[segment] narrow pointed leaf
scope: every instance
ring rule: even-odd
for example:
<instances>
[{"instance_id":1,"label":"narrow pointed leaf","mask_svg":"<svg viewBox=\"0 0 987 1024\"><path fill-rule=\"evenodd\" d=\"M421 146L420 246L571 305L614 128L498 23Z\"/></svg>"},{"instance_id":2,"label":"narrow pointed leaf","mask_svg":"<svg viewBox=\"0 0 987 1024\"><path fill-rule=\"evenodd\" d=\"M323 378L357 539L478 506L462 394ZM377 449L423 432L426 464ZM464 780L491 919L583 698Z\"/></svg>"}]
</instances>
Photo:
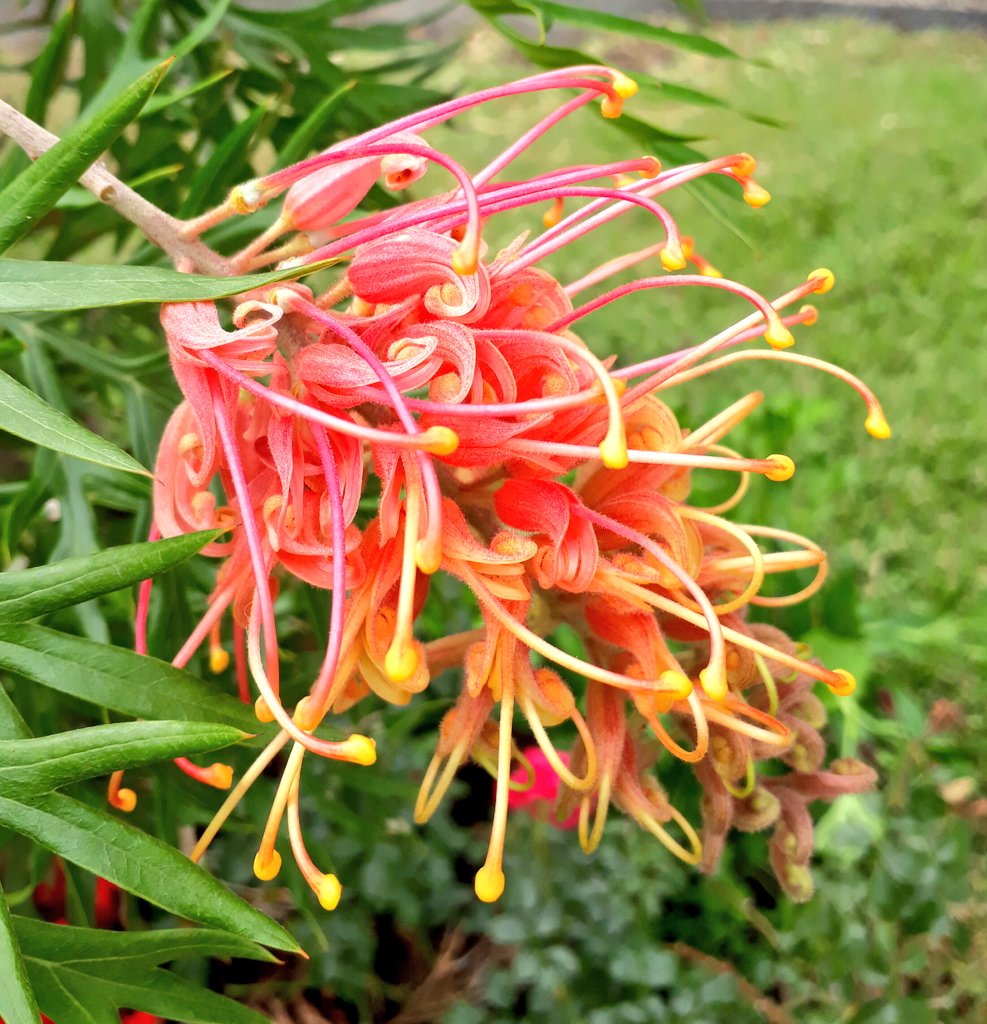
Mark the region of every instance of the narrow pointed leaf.
<instances>
[{"instance_id":1,"label":"narrow pointed leaf","mask_svg":"<svg viewBox=\"0 0 987 1024\"><path fill-rule=\"evenodd\" d=\"M334 265L338 260L328 260L272 272L233 277L215 277L182 273L161 267L78 264L65 262L0 259L0 313L27 312L56 312L139 303L202 301L234 295L279 282L296 279Z\"/></svg>"},{"instance_id":2,"label":"narrow pointed leaf","mask_svg":"<svg viewBox=\"0 0 987 1024\"><path fill-rule=\"evenodd\" d=\"M0 575L0 623L21 622L137 583L174 567L190 558L219 535L219 531L202 531L179 537L109 548L91 555L58 561L46 565Z\"/></svg>"},{"instance_id":3,"label":"narrow pointed leaf","mask_svg":"<svg viewBox=\"0 0 987 1024\"><path fill-rule=\"evenodd\" d=\"M700 34L680 32L639 20L618 15L595 9L579 7L574 5L554 3L549 0L524 0L524 7L561 22L590 29L616 32L717 58L740 59L736 52L723 44Z\"/></svg>"},{"instance_id":4,"label":"narrow pointed leaf","mask_svg":"<svg viewBox=\"0 0 987 1024\"><path fill-rule=\"evenodd\" d=\"M50 405L32 391L4 372L0 370L0 429L35 444L93 463L128 472L151 475L139 462L110 442L90 431Z\"/></svg>"},{"instance_id":5,"label":"narrow pointed leaf","mask_svg":"<svg viewBox=\"0 0 987 1024\"><path fill-rule=\"evenodd\" d=\"M298 950L297 944L287 931L225 888L222 884L176 850L102 810L97 810L62 794L52 793L32 799L31 805L0 795L0 824L31 839L60 856L103 877L123 889L181 917L238 934L275 949Z\"/></svg>"},{"instance_id":6,"label":"narrow pointed leaf","mask_svg":"<svg viewBox=\"0 0 987 1024\"><path fill-rule=\"evenodd\" d=\"M241 1004L192 984L169 971L155 969L139 976L122 971L108 972L97 980L102 988L118 1006L130 1008L161 1018L193 1024L267 1024L271 1019Z\"/></svg>"},{"instance_id":7,"label":"narrow pointed leaf","mask_svg":"<svg viewBox=\"0 0 987 1024\"><path fill-rule=\"evenodd\" d=\"M79 729L51 736L0 742L0 793L18 797L49 792L69 784L124 769L190 754L202 753L228 746L244 738L244 733L231 727L204 723L170 721L160 722L143 721L105 725Z\"/></svg>"},{"instance_id":8,"label":"narrow pointed leaf","mask_svg":"<svg viewBox=\"0 0 987 1024\"><path fill-rule=\"evenodd\" d=\"M30 983L3 890L0 885L0 1019L7 1024L37 1024L40 1014Z\"/></svg>"},{"instance_id":9,"label":"narrow pointed leaf","mask_svg":"<svg viewBox=\"0 0 987 1024\"><path fill-rule=\"evenodd\" d=\"M49 688L121 714L148 719L211 722L229 725L246 732L255 732L259 726L251 707L186 672L155 658L31 624L0 624L0 667L33 680Z\"/></svg>"},{"instance_id":10,"label":"narrow pointed leaf","mask_svg":"<svg viewBox=\"0 0 987 1024\"><path fill-rule=\"evenodd\" d=\"M169 60L141 76L120 95L43 154L0 193L0 252L5 251L36 224L117 138L134 119L152 94L168 67Z\"/></svg>"},{"instance_id":11,"label":"narrow pointed leaf","mask_svg":"<svg viewBox=\"0 0 987 1024\"><path fill-rule=\"evenodd\" d=\"M266 950L248 939L227 932L204 928L160 929L143 932L124 932L92 929L50 924L30 918L13 915L12 920L16 936L27 957L71 966L95 974L107 969L134 971L149 969L177 958L206 956L226 958L233 957L273 962L276 958Z\"/></svg>"}]
</instances>

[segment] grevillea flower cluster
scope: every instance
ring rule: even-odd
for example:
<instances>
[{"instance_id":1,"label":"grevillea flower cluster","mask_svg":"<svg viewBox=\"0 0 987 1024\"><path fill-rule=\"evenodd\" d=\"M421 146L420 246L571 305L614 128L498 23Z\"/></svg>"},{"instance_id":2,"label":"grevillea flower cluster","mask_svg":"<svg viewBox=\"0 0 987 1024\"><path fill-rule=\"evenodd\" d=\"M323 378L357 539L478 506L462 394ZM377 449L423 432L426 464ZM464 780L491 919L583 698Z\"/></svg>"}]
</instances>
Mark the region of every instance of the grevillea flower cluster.
<instances>
[{"instance_id":1,"label":"grevillea flower cluster","mask_svg":"<svg viewBox=\"0 0 987 1024\"><path fill-rule=\"evenodd\" d=\"M812 801L863 790L874 782L872 770L847 758L824 767L823 706L811 690L818 682L840 695L855 688L849 672L821 665L775 628L749 622L749 609L803 601L823 583L827 557L815 543L790 531L728 520L754 475L784 482L795 469L785 454L742 456L723 440L763 399L759 392L742 396L706 422L683 429L664 399L669 388L753 359L813 367L851 384L867 405L866 428L876 438L890 433L879 403L864 384L837 366L792 352L792 326L813 324L817 310L801 301L832 288L833 274L820 269L773 300L723 276L695 250L662 203L667 192L708 175L726 177L755 208L769 199L743 152L665 170L653 156L555 169L521 181L506 173L518 156L578 109L599 101L604 117L617 117L636 85L612 67L588 66L552 71L440 104L331 147L317 156L235 188L224 204L187 225L189 237L280 200L275 217L233 260L239 269L333 263L335 280L320 294L297 282L240 296L228 327L213 302L166 304L161 317L183 401L167 424L158 455L154 496L155 536L225 528L204 553L221 561L207 612L173 662L182 666L207 642L212 670L226 672L232 645L239 694L279 731L233 789L192 853L198 860L245 791L286 746L283 771L253 866L261 880L277 876L282 821L294 859L325 908L336 906L341 884L315 864L304 842L299 801L303 760L311 755L369 765L377 754L368 736L327 739L319 724L369 697L404 706L446 668L461 671L460 695L443 719L413 813L418 823L430 819L463 762L478 761L496 780L488 854L474 881L480 900L496 901L505 887L502 859L511 792L554 772L559 822L571 819L586 852L597 847L614 804L684 861L712 871L730 829L773 829L770 860L782 886L797 899L811 892ZM635 291L702 287L714 298L747 304L748 314L706 341L626 366L598 357L576 332L586 317ZM543 91L561 91L561 103L479 171L470 171L426 141L429 129L480 106ZM276 596L292 580L331 593L325 658L306 696L291 708L282 702ZM540 266L545 258L628 215L652 220L656 242L641 251L615 255L577 281L559 281ZM474 597L477 628L423 642L413 629L437 572L454 577ZM702 835L661 786L662 758L690 763L702 788ZM691 477L697 471L733 474L734 496L712 508L689 504ZM490 217L530 209L535 227L494 253L485 242ZM766 576L815 567L815 582L785 598L761 593ZM399 197L412 184L416 198L370 214L357 209L376 184ZM222 789L233 785L230 768L185 763L185 771ZM576 631L585 650L580 657L552 641L562 624ZM139 600L137 647L145 652L149 583ZM110 800L126 810L135 798L113 778ZM536 770L514 739L516 732L541 751ZM575 745L560 753L551 735L560 726Z\"/></svg>"}]
</instances>

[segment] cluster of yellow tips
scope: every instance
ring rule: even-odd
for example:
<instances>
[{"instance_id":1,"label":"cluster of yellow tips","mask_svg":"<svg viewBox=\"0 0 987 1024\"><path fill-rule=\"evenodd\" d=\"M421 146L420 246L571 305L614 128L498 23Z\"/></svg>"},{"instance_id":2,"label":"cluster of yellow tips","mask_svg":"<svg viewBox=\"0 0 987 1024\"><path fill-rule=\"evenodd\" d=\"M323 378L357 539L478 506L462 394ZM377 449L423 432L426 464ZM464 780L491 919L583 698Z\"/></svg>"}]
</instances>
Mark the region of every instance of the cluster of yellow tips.
<instances>
[{"instance_id":1,"label":"cluster of yellow tips","mask_svg":"<svg viewBox=\"0 0 987 1024\"><path fill-rule=\"evenodd\" d=\"M298 868L323 908L333 911L342 896L337 875L318 869L303 840L298 789L307 752L367 767L378 758L374 740L359 733L335 742L316 735L327 713L344 711L368 693L404 705L444 668L463 665L461 698L445 718L415 806L415 822L428 821L462 763L473 757L497 782L487 856L474 878L477 898L494 903L505 890L503 856L512 766L532 767L513 739L515 709L523 715L570 801L584 851L599 845L611 800L688 864L703 860L701 839L644 766L636 768L639 735L624 720L637 713L666 752L701 769L722 766L743 743L724 785L736 800L750 797L759 781L753 761L786 751L797 731L775 715L783 701L765 660L839 694L853 693L855 678L759 639L744 617L747 606L780 607L815 593L826 574L825 553L809 539L768 526L739 526L720 516L739 503L753 474L781 483L793 477L796 464L784 453L748 459L719 442L764 398L760 391L740 399L692 432L683 431L659 397L661 390L745 359L771 359L819 369L851 384L867 403L866 431L878 439L892 433L878 401L862 382L837 366L794 352L791 326L816 323L816 307L793 304L834 287L834 274L823 267L774 302L719 272L655 199L676 185L716 172L740 184L746 204L759 209L771 196L754 178L755 160L745 152L664 171L656 158L644 157L588 167L568 167L526 183L493 179L559 117L553 113L473 178L453 160L404 129L426 130L444 121L417 114L233 189L224 205L186 225L191 238L233 214L251 214L287 191L278 220L235 257L244 271L276 262L347 262L341 278L318 299L298 282L263 293L274 339L265 355L222 359L208 346L194 348L228 392L240 390L240 415L264 409L290 427L288 442L268 432L266 450L254 442L270 428L259 416L245 432L210 391L226 464L228 504L217 509L209 482L188 500L195 514L236 527L247 537L254 586L248 601L227 582L227 601L199 632L213 674L231 668L218 626L226 605L237 609L236 682L260 722L278 731L235 784L229 765L182 766L190 776L229 793L190 855L197 862L248 789L275 762L281 774L252 867L258 880L272 881L282 870L283 830ZM595 356L570 328L580 318L635 289L678 285L730 292L753 304L755 312L699 345L618 370ZM277 569L332 592L327 660L308 694L290 712L282 702L275 617L269 583ZM645 207L664 229L654 245L610 260L566 286L536 265L547 255L625 210ZM357 209L389 159L399 155L442 166L459 180L454 191L366 217ZM472 590L485 627L422 644L413 632L429 576L441 568ZM617 118L638 84L615 69L577 68L561 87L594 89L566 103L562 116L597 98L604 118ZM487 258L479 231L486 215L538 202L546 233ZM742 481L728 501L706 509L687 504L692 469L736 472ZM471 355L470 378L441 347L409 372L416 331L434 321ZM655 256L666 274L636 280L577 306L574 295ZM369 465L383 483L377 519L359 527L342 502L362 490ZM796 594L761 594L767 574L814 568L815 579ZM586 659L553 645L554 627L583 617ZM285 547L310 513L298 494L322 500L302 555ZM205 459L202 425L177 437L178 456ZM578 734L569 765L546 732L567 722ZM302 373L301 349L334 362L325 379ZM510 485L567 491L564 517L552 503L559 493L540 491L550 512ZM480 333L505 367L480 376ZM425 170L392 165L382 183L404 186ZM114 775L109 801L126 812L137 802ZM273 460L280 478L288 462L298 488L262 484ZM360 378L332 377L345 355L360 367ZM345 476L339 439L352 443L354 474ZM266 536L250 534L252 489ZM746 694L756 663L768 696ZM276 390L270 369L278 360L291 382ZM570 690L562 669L586 680L582 696ZM351 387L336 409L318 395ZM581 196L593 201L566 217L565 200ZM403 295L404 272L425 282ZM297 567L303 556L319 563L310 576ZM645 506L653 490L667 519ZM318 233L332 239L318 251L307 248ZM762 337L769 348L733 348ZM513 351L526 369L512 379ZM785 550L761 550L764 537ZM438 476L430 458L447 459ZM287 229L306 233L284 243Z\"/></svg>"}]
</instances>

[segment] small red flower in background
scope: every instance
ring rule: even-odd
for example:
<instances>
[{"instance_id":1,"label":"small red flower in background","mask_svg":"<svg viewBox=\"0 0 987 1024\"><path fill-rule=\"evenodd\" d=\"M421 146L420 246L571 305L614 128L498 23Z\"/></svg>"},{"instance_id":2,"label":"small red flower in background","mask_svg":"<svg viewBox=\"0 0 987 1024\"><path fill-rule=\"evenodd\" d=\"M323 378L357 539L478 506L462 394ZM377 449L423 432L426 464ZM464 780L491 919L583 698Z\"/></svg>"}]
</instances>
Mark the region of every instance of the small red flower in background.
<instances>
[{"instance_id":1,"label":"small red flower in background","mask_svg":"<svg viewBox=\"0 0 987 1024\"><path fill-rule=\"evenodd\" d=\"M545 820L559 829L568 830L574 829L578 823L579 811L573 810L564 821L559 821L554 810L560 787L560 779L542 749L536 745L524 749L520 754L523 759L522 764L511 773L510 779L516 788L511 789L508 799L509 810L521 810L540 820ZM556 755L567 768L570 762L570 755L564 751L558 751ZM524 760L530 767L530 771L525 767Z\"/></svg>"}]
</instances>

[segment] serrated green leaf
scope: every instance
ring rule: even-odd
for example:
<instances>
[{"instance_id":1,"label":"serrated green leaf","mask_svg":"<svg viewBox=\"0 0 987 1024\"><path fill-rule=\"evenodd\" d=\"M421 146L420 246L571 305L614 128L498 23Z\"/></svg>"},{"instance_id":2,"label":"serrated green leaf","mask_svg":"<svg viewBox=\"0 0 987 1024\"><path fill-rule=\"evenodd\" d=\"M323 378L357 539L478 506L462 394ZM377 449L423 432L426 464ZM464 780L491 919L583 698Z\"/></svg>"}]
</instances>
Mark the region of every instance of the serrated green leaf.
<instances>
[{"instance_id":1,"label":"serrated green leaf","mask_svg":"<svg viewBox=\"0 0 987 1024\"><path fill-rule=\"evenodd\" d=\"M52 793L32 799L31 805L0 795L0 823L70 861L102 877L125 890L183 918L233 932L275 949L298 950L297 942L282 927L233 894L209 874L169 846L101 810L97 810L62 794Z\"/></svg>"},{"instance_id":2,"label":"serrated green leaf","mask_svg":"<svg viewBox=\"0 0 987 1024\"><path fill-rule=\"evenodd\" d=\"M329 260L267 273L225 278L180 273L166 268L138 266L120 266L0 259L0 313L65 311L149 302L155 303L209 300L238 294L275 283L296 279L334 265L338 260Z\"/></svg>"},{"instance_id":3,"label":"serrated green leaf","mask_svg":"<svg viewBox=\"0 0 987 1024\"><path fill-rule=\"evenodd\" d=\"M190 558L219 535L221 531L203 531L179 537L158 541L112 547L93 554L14 572L0 574L0 623L22 622L137 583L174 567Z\"/></svg>"},{"instance_id":4,"label":"serrated green leaf","mask_svg":"<svg viewBox=\"0 0 987 1024\"><path fill-rule=\"evenodd\" d=\"M4 372L0 370L0 430L42 446L83 460L123 471L148 475L148 470L129 455L110 442L90 431L47 403L32 391Z\"/></svg>"},{"instance_id":5,"label":"serrated green leaf","mask_svg":"<svg viewBox=\"0 0 987 1024\"><path fill-rule=\"evenodd\" d=\"M37 1024L40 1014L30 983L2 886L0 886L0 1018L7 1024Z\"/></svg>"},{"instance_id":6,"label":"serrated green leaf","mask_svg":"<svg viewBox=\"0 0 987 1024\"><path fill-rule=\"evenodd\" d=\"M193 676L158 659L31 624L0 625L0 667L19 674L49 688L118 713L146 719L212 722L229 725L246 732L257 731L258 724L251 707Z\"/></svg>"},{"instance_id":7,"label":"serrated green leaf","mask_svg":"<svg viewBox=\"0 0 987 1024\"><path fill-rule=\"evenodd\" d=\"M7 249L30 229L86 171L116 139L137 115L160 81L168 66L169 60L141 76L120 95L43 154L0 193L0 254Z\"/></svg>"},{"instance_id":8,"label":"serrated green leaf","mask_svg":"<svg viewBox=\"0 0 987 1024\"><path fill-rule=\"evenodd\" d=\"M172 721L158 722L145 721L96 726L43 737L15 740L0 740L0 792L19 798L51 791L82 780L137 766L186 755L210 751L231 745L244 738L244 733L228 726L204 723Z\"/></svg>"}]
</instances>

